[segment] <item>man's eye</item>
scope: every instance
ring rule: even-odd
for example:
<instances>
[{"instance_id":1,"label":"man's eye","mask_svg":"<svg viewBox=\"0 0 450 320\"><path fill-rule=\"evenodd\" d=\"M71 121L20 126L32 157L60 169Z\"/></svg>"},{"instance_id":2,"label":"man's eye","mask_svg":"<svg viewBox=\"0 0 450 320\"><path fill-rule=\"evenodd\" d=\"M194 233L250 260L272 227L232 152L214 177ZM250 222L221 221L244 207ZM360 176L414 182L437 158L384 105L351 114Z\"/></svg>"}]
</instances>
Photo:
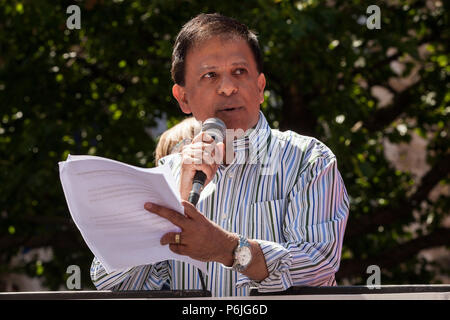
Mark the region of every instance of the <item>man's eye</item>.
<instances>
[{"instance_id":1,"label":"man's eye","mask_svg":"<svg viewBox=\"0 0 450 320\"><path fill-rule=\"evenodd\" d=\"M245 73L247 71L243 68L239 68L235 70L235 74L236 74L240 75Z\"/></svg>"},{"instance_id":2,"label":"man's eye","mask_svg":"<svg viewBox=\"0 0 450 320\"><path fill-rule=\"evenodd\" d=\"M215 72L209 72L204 75L202 76L205 78L212 78L216 76Z\"/></svg>"}]
</instances>

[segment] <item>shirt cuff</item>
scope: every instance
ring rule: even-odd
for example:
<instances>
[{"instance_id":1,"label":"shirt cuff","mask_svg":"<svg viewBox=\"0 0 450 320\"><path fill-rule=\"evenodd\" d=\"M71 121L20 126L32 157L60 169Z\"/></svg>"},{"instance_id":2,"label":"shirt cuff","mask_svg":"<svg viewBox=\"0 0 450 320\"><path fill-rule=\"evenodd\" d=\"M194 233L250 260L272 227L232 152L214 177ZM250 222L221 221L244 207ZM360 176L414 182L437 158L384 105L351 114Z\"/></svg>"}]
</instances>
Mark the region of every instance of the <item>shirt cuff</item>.
<instances>
[{"instance_id":1,"label":"shirt cuff","mask_svg":"<svg viewBox=\"0 0 450 320\"><path fill-rule=\"evenodd\" d=\"M259 244L264 256L269 275L263 281L256 281L251 279L242 273L238 273L238 278L236 284L237 288L241 288L247 286L256 288L260 292L266 292L283 291L292 286L292 281L289 270L292 263L292 257L289 251L280 244L263 240L253 239Z\"/></svg>"}]
</instances>

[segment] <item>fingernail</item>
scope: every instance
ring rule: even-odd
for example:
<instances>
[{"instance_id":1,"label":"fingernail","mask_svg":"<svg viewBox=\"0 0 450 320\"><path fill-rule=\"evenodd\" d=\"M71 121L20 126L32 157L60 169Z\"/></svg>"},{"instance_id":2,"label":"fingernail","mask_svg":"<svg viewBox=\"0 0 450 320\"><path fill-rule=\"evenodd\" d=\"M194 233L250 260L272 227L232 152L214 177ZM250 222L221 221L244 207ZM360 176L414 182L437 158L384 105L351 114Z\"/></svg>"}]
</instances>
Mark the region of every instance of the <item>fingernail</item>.
<instances>
[{"instance_id":1,"label":"fingernail","mask_svg":"<svg viewBox=\"0 0 450 320\"><path fill-rule=\"evenodd\" d=\"M148 210L151 210L152 208L152 203L148 202L144 204L144 208Z\"/></svg>"}]
</instances>

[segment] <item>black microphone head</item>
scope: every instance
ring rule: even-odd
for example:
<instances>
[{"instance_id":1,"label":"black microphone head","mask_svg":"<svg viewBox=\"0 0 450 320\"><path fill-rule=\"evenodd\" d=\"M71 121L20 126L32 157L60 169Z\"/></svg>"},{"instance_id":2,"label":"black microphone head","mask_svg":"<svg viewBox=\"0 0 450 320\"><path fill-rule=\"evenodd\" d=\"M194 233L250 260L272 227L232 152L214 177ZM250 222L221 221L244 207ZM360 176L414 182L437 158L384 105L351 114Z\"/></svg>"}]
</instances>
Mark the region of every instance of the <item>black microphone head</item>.
<instances>
[{"instance_id":1,"label":"black microphone head","mask_svg":"<svg viewBox=\"0 0 450 320\"><path fill-rule=\"evenodd\" d=\"M210 118L206 120L205 120L202 125L202 131L207 133L209 135L217 142L223 142L225 137L226 131L226 126L224 122L221 119L217 118Z\"/></svg>"}]
</instances>

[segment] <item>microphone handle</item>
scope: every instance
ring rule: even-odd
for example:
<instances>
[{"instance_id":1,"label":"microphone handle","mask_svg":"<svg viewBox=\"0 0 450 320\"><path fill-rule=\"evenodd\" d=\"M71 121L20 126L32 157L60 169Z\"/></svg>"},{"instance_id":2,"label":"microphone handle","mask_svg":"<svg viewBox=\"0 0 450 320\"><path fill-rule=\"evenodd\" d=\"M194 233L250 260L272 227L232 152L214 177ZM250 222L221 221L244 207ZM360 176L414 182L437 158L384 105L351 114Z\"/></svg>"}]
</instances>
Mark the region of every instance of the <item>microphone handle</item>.
<instances>
[{"instance_id":1,"label":"microphone handle","mask_svg":"<svg viewBox=\"0 0 450 320\"><path fill-rule=\"evenodd\" d=\"M201 171L196 171L193 181L192 191L190 193L188 199L189 202L195 206L196 206L200 196L200 192L201 192L207 177L205 173ZM203 274L201 270L198 270L201 284L203 291L207 291L206 285Z\"/></svg>"},{"instance_id":2,"label":"microphone handle","mask_svg":"<svg viewBox=\"0 0 450 320\"><path fill-rule=\"evenodd\" d=\"M200 194L203 188L207 177L205 173L201 171L196 171L193 181L192 189L189 195L188 200L189 202L195 206L199 200Z\"/></svg>"}]
</instances>

